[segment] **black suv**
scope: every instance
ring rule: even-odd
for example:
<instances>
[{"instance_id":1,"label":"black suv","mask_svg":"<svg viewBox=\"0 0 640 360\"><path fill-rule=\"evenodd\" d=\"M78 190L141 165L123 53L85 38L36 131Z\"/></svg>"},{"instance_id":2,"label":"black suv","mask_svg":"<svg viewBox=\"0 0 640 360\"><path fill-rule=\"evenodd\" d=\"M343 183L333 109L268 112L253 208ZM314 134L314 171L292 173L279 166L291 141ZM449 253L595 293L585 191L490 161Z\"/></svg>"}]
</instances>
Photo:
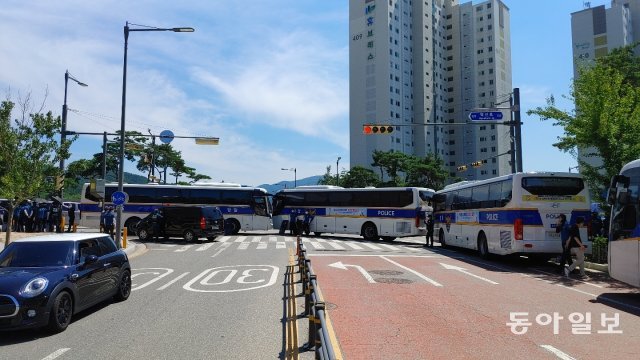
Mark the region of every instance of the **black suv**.
<instances>
[{"instance_id":1,"label":"black suv","mask_svg":"<svg viewBox=\"0 0 640 360\"><path fill-rule=\"evenodd\" d=\"M222 212L216 207L204 207L194 206L190 207L174 206L169 207L158 207L160 217L152 213L138 222L137 227L137 234L140 240L148 240L154 237L161 237L165 238L174 237L182 237L187 241L195 241L199 238L206 238L211 241L217 236L224 233L224 220ZM158 234L154 233L158 230Z\"/></svg>"}]
</instances>

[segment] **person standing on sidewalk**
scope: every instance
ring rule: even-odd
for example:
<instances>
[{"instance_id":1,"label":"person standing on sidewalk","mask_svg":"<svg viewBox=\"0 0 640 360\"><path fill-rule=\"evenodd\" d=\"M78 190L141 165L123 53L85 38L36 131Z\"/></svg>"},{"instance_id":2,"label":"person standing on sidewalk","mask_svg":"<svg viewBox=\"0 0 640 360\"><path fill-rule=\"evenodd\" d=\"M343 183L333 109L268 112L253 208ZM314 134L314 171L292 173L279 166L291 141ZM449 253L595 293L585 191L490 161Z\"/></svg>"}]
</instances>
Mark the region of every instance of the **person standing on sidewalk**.
<instances>
[{"instance_id":1,"label":"person standing on sidewalk","mask_svg":"<svg viewBox=\"0 0 640 360\"><path fill-rule=\"evenodd\" d=\"M585 277L584 262L585 247L581 240L579 230L580 226L583 224L584 220L582 217L578 217L575 224L571 226L569 234L569 239L568 241L571 254L576 256L576 261L571 264L568 268L564 270L567 277L577 266L580 266L580 275Z\"/></svg>"},{"instance_id":2,"label":"person standing on sidewalk","mask_svg":"<svg viewBox=\"0 0 640 360\"><path fill-rule=\"evenodd\" d=\"M568 243L570 227L567 223L566 216L565 214L560 214L557 220L556 227L556 233L560 233L562 251L560 259L560 265L558 269L558 274L563 274L565 269L565 264L572 265L572 259L569 247L568 248L569 243Z\"/></svg>"}]
</instances>

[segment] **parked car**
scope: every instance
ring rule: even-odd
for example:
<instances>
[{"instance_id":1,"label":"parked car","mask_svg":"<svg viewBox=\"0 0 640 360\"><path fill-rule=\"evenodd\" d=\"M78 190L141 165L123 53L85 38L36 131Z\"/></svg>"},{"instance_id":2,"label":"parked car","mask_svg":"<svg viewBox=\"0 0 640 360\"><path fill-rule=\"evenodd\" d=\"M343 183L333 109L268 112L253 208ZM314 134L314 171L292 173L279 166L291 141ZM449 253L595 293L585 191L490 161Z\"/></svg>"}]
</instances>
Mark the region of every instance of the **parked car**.
<instances>
[{"instance_id":1,"label":"parked car","mask_svg":"<svg viewBox=\"0 0 640 360\"><path fill-rule=\"evenodd\" d=\"M128 258L125 252L117 248L113 240L107 234L85 233L59 234L29 237L13 240L0 254L0 330L10 330L41 327L47 326L51 332L63 332L71 322L72 316L101 302L112 299L119 301L127 300L131 292L131 270Z\"/></svg>"},{"instance_id":2,"label":"parked car","mask_svg":"<svg viewBox=\"0 0 640 360\"><path fill-rule=\"evenodd\" d=\"M224 233L224 218L222 213L217 207L203 206L205 207L193 206L184 207L177 206L158 207L161 217L156 226L153 213L139 221L136 226L137 234L140 240L148 240L155 236L156 228L159 232L157 237L169 238L170 237L182 237L189 242L198 240L200 238L206 238L211 241L217 236Z\"/></svg>"}]
</instances>

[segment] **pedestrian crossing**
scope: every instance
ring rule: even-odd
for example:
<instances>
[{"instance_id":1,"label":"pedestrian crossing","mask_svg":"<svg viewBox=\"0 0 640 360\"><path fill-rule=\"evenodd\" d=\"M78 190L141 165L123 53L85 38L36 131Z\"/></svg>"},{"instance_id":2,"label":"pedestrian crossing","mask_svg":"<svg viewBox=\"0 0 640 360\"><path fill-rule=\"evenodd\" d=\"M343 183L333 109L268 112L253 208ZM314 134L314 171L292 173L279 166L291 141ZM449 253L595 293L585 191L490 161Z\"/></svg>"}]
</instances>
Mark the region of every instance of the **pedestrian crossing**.
<instances>
[{"instance_id":1,"label":"pedestrian crossing","mask_svg":"<svg viewBox=\"0 0 640 360\"><path fill-rule=\"evenodd\" d=\"M221 248L227 249L228 248L240 251L255 250L282 249L295 249L296 245L296 237L290 236L279 236L269 235L251 236L240 235L236 236L223 236L216 238L215 242L210 242L199 244L176 244L146 243L151 250L172 252L176 253L218 251ZM387 252L410 253L417 253L427 251L421 245L416 243L395 243L369 242L353 238L348 238L332 239L315 237L313 238L302 238L302 241L308 251L334 251L347 252L351 251L360 252Z\"/></svg>"}]
</instances>

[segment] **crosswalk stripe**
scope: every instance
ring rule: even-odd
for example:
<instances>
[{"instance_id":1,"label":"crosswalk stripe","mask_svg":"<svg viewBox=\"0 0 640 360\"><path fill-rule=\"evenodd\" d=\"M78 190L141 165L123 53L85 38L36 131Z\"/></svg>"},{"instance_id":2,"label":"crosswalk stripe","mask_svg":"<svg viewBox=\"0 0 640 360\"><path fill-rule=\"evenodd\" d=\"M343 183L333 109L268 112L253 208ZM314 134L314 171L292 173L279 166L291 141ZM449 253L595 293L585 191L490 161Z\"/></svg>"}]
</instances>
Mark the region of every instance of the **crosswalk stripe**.
<instances>
[{"instance_id":1,"label":"crosswalk stripe","mask_svg":"<svg viewBox=\"0 0 640 360\"><path fill-rule=\"evenodd\" d=\"M244 243L240 243L238 247L238 250L245 250L249 247L250 243L248 242L242 242Z\"/></svg>"},{"instance_id":2,"label":"crosswalk stripe","mask_svg":"<svg viewBox=\"0 0 640 360\"><path fill-rule=\"evenodd\" d=\"M311 242L307 242L316 249L324 249L324 246L321 244L317 242L315 242L309 241Z\"/></svg>"},{"instance_id":3,"label":"crosswalk stripe","mask_svg":"<svg viewBox=\"0 0 640 360\"><path fill-rule=\"evenodd\" d=\"M271 242L276 242L277 240L278 239L274 236L270 236L268 241Z\"/></svg>"},{"instance_id":4,"label":"crosswalk stripe","mask_svg":"<svg viewBox=\"0 0 640 360\"><path fill-rule=\"evenodd\" d=\"M337 241L327 241L328 244L332 247L337 250L344 250L345 248L339 244L338 245Z\"/></svg>"},{"instance_id":5,"label":"crosswalk stripe","mask_svg":"<svg viewBox=\"0 0 640 360\"><path fill-rule=\"evenodd\" d=\"M185 245L180 248L174 251L175 252L184 252L188 250L192 247L194 246L192 245Z\"/></svg>"},{"instance_id":6,"label":"crosswalk stripe","mask_svg":"<svg viewBox=\"0 0 640 360\"><path fill-rule=\"evenodd\" d=\"M256 243L260 242L261 238L260 236L254 236L252 240L251 241L252 243Z\"/></svg>"},{"instance_id":7,"label":"crosswalk stripe","mask_svg":"<svg viewBox=\"0 0 640 360\"><path fill-rule=\"evenodd\" d=\"M360 250L364 249L360 246L354 243L348 242L344 242L344 244L348 246L349 247L350 247L355 250Z\"/></svg>"},{"instance_id":8,"label":"crosswalk stripe","mask_svg":"<svg viewBox=\"0 0 640 360\"><path fill-rule=\"evenodd\" d=\"M257 249L262 250L262 249L266 249L268 244L268 243L265 242L261 242L257 244Z\"/></svg>"},{"instance_id":9,"label":"crosswalk stripe","mask_svg":"<svg viewBox=\"0 0 640 360\"><path fill-rule=\"evenodd\" d=\"M217 242L221 242L223 243L229 240L230 238L230 236L224 236L218 239L216 239Z\"/></svg>"},{"instance_id":10,"label":"crosswalk stripe","mask_svg":"<svg viewBox=\"0 0 640 360\"><path fill-rule=\"evenodd\" d=\"M363 242L360 244L371 249L376 250L381 250L381 248L375 245L369 243Z\"/></svg>"},{"instance_id":11,"label":"crosswalk stripe","mask_svg":"<svg viewBox=\"0 0 640 360\"><path fill-rule=\"evenodd\" d=\"M286 243L284 242L276 242L276 249L279 249L286 248Z\"/></svg>"},{"instance_id":12,"label":"crosswalk stripe","mask_svg":"<svg viewBox=\"0 0 640 360\"><path fill-rule=\"evenodd\" d=\"M379 244L379 246L385 247L385 248L396 251L401 250L397 247L392 245L386 244Z\"/></svg>"},{"instance_id":13,"label":"crosswalk stripe","mask_svg":"<svg viewBox=\"0 0 640 360\"><path fill-rule=\"evenodd\" d=\"M239 236L235 241L235 242L240 243L242 243L246 238L246 236Z\"/></svg>"},{"instance_id":14,"label":"crosswalk stripe","mask_svg":"<svg viewBox=\"0 0 640 360\"><path fill-rule=\"evenodd\" d=\"M413 247L405 246L401 246L401 248L414 252L418 252L422 250Z\"/></svg>"},{"instance_id":15,"label":"crosswalk stripe","mask_svg":"<svg viewBox=\"0 0 640 360\"><path fill-rule=\"evenodd\" d=\"M205 244L196 249L196 251L204 251L208 249L214 245L216 244L214 242L210 242L210 243Z\"/></svg>"}]
</instances>

